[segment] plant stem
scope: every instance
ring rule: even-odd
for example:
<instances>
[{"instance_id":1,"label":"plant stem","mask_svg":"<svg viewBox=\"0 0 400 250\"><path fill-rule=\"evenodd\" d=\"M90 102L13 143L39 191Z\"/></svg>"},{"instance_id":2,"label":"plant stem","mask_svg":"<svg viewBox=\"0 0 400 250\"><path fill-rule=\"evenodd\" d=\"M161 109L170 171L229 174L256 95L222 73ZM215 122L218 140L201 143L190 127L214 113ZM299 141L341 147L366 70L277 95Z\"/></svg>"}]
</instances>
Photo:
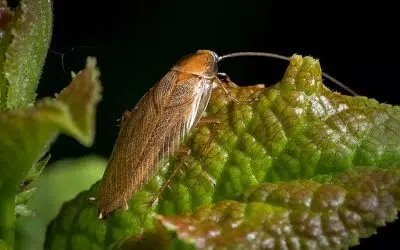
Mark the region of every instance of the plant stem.
<instances>
[{"instance_id":1,"label":"plant stem","mask_svg":"<svg viewBox=\"0 0 400 250\"><path fill-rule=\"evenodd\" d=\"M0 237L7 245L12 250L14 245L15 231L15 199L16 191L14 186L10 186L5 184L4 186L0 187Z\"/></svg>"}]
</instances>

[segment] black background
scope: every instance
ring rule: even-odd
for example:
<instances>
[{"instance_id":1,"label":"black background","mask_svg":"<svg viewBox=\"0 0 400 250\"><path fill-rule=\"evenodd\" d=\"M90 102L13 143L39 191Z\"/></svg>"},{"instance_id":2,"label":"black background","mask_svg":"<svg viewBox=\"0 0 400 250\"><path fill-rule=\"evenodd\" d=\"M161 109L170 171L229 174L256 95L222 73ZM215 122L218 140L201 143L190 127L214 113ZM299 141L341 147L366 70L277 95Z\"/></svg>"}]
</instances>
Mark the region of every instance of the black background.
<instances>
[{"instance_id":1,"label":"black background","mask_svg":"<svg viewBox=\"0 0 400 250\"><path fill-rule=\"evenodd\" d=\"M61 158L82 156L88 154L110 155L118 131L117 120L125 110L132 108L143 94L162 77L179 58L200 49L211 49L221 55L231 52L246 51L261 51L278 53L289 56L295 53L319 58L324 71L332 75L361 94L391 104L399 104L397 87L400 83L398 74L399 62L398 14L394 5L382 2L357 3L334 1L311 2L307 1L242 1L232 0L218 1L214 0L192 1L185 0L165 1L134 1L54 0L54 26L52 42L38 91L40 97L51 96L67 85L70 79L69 72L82 69L87 56L96 56L102 73L101 80L104 88L102 100L98 107L96 140L92 148L85 148L66 136L61 136L51 149L53 161ZM226 72L238 85L248 85L263 82L271 85L279 80L287 66L287 62L262 58L239 58L221 63L219 71ZM400 243L394 235L400 228L400 222L379 230L379 235L362 241L362 245L352 249L400 249ZM336 90L342 90L326 80L326 85Z\"/></svg>"}]
</instances>

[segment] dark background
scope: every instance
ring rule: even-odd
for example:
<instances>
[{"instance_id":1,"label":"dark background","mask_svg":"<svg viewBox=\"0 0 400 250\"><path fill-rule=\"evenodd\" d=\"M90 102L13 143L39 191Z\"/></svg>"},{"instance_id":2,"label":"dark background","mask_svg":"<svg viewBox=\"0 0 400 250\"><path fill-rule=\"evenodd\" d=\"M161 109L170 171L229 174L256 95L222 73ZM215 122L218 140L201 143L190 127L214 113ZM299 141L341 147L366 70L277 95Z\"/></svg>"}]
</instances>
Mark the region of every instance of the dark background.
<instances>
[{"instance_id":1,"label":"dark background","mask_svg":"<svg viewBox=\"0 0 400 250\"><path fill-rule=\"evenodd\" d=\"M66 136L61 136L52 149L52 161L67 157L77 157L89 154L97 154L106 157L110 155L118 131L117 120L125 110L133 108L141 96L162 77L179 58L200 49L209 49L221 54L242 51L260 51L277 53L289 56L295 53L312 56L320 59L323 70L340 80L360 94L391 104L399 104L397 87L400 83L398 74L400 65L399 60L398 15L396 6L376 1L369 3L353 4L348 1L295 2L266 0L258 1L217 0L190 1L186 0L164 1L121 1L70 0L66 1L54 0L54 28L51 46L39 88L39 97L51 96L67 85L70 79L70 71L77 71L83 68L87 56L96 56L102 73L103 98L98 108L96 141L92 148L86 148ZM288 62L273 59L257 58L239 58L221 63L219 71L226 72L239 86L259 83L273 84L280 80ZM379 235L362 241L362 245L352 249L400 249L400 243L394 234L400 230L400 221L379 231ZM339 91L343 90L326 80L325 85Z\"/></svg>"}]
</instances>

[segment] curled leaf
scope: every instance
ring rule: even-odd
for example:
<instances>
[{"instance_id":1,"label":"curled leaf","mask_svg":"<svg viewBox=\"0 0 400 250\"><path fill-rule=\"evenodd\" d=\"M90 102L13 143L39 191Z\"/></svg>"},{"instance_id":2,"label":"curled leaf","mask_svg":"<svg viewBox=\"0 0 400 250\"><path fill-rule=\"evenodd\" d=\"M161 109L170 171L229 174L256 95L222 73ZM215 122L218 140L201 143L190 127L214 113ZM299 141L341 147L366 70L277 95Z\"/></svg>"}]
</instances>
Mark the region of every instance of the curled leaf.
<instances>
[{"instance_id":1,"label":"curled leaf","mask_svg":"<svg viewBox=\"0 0 400 250\"><path fill-rule=\"evenodd\" d=\"M104 249L128 237L132 243L143 233L150 236L155 230L152 214L158 214L161 222L179 233L185 234L179 226L199 225L199 230L190 235L181 238L198 246L229 245L229 238L240 239L243 245L243 238L261 236L267 234L260 228L259 221L251 216L261 210L264 222L269 215L275 222L273 230L283 233L291 223L285 225L286 215L299 212L295 219L311 219L317 214L323 214L329 220L329 211L324 210L323 199L315 199L320 205L310 209L304 195L290 195L293 190L306 184L310 185L310 200L314 201L314 193L331 178L368 166L393 170L392 177L396 178L400 160L400 108L363 97L346 96L330 91L322 82L319 60L295 55L280 82L268 88L253 87L229 88L230 94L241 100L248 99L252 102L234 103L220 87L214 90L204 117L218 120L219 124L201 123L196 126L184 143L192 152L187 158L170 157L166 164L160 166L160 173L129 200L129 211L117 211L106 221L98 221L96 208L88 205L87 199L96 195L97 184L64 205L58 216L50 225L47 232L46 249L80 249L94 246ZM367 235L385 222L393 220L399 201L398 195L382 196L372 193L383 202L373 206L353 231L348 228L338 230L348 235L337 239L330 234L311 232L326 237L328 244L317 242L315 246L344 247L355 244L356 240ZM216 243L206 237L216 232L207 230L207 221L211 221L210 229L214 228L213 216L225 214L229 222L221 232L230 237L217 237ZM352 174L351 180L361 180L382 186L381 193L388 192L398 184L391 186L384 185L378 174L367 174ZM332 185L338 193L359 194L365 188L353 188L350 183L340 184L338 177ZM277 191L266 200L250 200L257 198L256 191L248 195L249 189L264 186ZM368 196L346 197L346 204L339 203L340 207L348 208L352 202L371 204ZM278 244L275 237L274 245L292 241L292 247L307 244L299 241L303 238L287 233L288 239L281 239ZM170 183L150 209L148 204L165 182ZM245 230L234 230L231 218L241 218ZM174 241L171 246L175 249L186 249L187 245ZM204 218L199 211L194 217L183 217L193 213L204 206ZM330 196L325 200L335 199L334 192ZM310 244L314 244L312 239L306 239ZM291 205L285 204L287 197ZM183 159L185 164L178 165ZM201 218L194 222L193 218ZM222 219L218 222L223 225Z\"/></svg>"},{"instance_id":2,"label":"curled leaf","mask_svg":"<svg viewBox=\"0 0 400 250\"><path fill-rule=\"evenodd\" d=\"M69 135L75 138L84 145L89 146L93 143L95 126L94 125L95 107L100 99L100 93L101 87L98 79L99 73L96 67L94 59L89 57L86 69L82 71L74 78L69 86L63 90L59 96L55 99L47 98L39 102L34 106L24 109L17 109L8 111L0 112L0 150L1 154L0 159L0 187L6 185L18 185L40 158L56 137L61 132Z\"/></svg>"}]
</instances>

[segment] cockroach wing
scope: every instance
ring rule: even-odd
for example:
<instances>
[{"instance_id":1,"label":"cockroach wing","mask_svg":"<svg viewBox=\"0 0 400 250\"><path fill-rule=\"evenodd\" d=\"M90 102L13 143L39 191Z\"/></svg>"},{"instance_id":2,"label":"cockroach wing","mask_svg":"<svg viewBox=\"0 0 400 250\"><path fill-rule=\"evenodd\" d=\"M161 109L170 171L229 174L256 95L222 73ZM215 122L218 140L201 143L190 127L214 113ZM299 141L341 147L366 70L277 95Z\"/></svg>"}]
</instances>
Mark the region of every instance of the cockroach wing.
<instances>
[{"instance_id":1,"label":"cockroach wing","mask_svg":"<svg viewBox=\"0 0 400 250\"><path fill-rule=\"evenodd\" d=\"M127 206L127 202L135 192L143 186L156 172L157 164L166 157L172 155L184 138L197 123L204 112L209 101L212 89L212 80L201 77L175 71L171 71L165 75L161 81L145 94L132 111L124 114L117 140L108 165L99 188L97 198L99 211L103 216L116 209Z\"/></svg>"}]
</instances>

